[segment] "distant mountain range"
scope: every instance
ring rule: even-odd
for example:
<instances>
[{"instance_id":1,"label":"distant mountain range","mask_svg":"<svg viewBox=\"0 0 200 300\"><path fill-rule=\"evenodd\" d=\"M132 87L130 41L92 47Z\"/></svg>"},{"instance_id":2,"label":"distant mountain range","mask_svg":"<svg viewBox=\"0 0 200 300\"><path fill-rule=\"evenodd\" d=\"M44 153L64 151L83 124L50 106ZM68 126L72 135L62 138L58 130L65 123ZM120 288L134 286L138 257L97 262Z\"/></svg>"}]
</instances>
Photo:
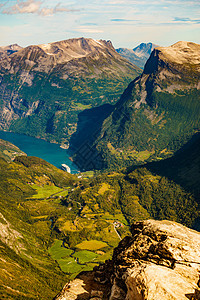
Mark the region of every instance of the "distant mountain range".
<instances>
[{"instance_id":1,"label":"distant mountain range","mask_svg":"<svg viewBox=\"0 0 200 300\"><path fill-rule=\"evenodd\" d=\"M155 44L148 42L150 43L142 43L136 47L132 49L124 48L119 48L115 50L122 56L132 63L143 69L145 64L154 48L158 47L159 46Z\"/></svg>"},{"instance_id":2,"label":"distant mountain range","mask_svg":"<svg viewBox=\"0 0 200 300\"><path fill-rule=\"evenodd\" d=\"M100 122L102 124L91 138L87 150L87 156L91 159L83 159L80 154L81 150L78 151L77 161L84 169L108 167L114 169L118 166L125 166L133 164L139 164L146 161L157 160L170 156L188 141L194 134L200 130L200 71L199 67L200 61L200 45L189 42L179 42L169 47L161 47L155 48L145 66L143 73L130 84L121 97L108 117Z\"/></svg>"},{"instance_id":3,"label":"distant mountain range","mask_svg":"<svg viewBox=\"0 0 200 300\"><path fill-rule=\"evenodd\" d=\"M0 103L1 107L0 118L0 129L8 130L47 139L45 140L54 141L67 144L72 134L76 131L78 115L81 111L107 103L114 104L120 95L130 82L141 73L141 69L129 62L117 53L113 47L111 42L101 40L97 41L89 38L77 38L48 44L34 45L22 48L17 45L13 45L6 47L1 47L0 51L1 55L0 66Z\"/></svg>"}]
</instances>

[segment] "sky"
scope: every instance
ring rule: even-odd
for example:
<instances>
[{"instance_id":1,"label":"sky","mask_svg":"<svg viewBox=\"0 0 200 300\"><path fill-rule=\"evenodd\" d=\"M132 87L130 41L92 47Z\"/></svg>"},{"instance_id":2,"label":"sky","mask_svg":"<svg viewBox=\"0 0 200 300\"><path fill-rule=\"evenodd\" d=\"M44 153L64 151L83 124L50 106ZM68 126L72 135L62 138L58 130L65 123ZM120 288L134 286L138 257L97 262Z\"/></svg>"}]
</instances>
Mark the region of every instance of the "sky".
<instances>
[{"instance_id":1,"label":"sky","mask_svg":"<svg viewBox=\"0 0 200 300\"><path fill-rule=\"evenodd\" d=\"M200 0L92 0L6 0L0 0L0 46L4 46L16 43L23 47L30 45L41 44L63 40L71 38L85 37L97 39L111 40L115 48L124 47L129 48L133 48L143 42L151 42L161 46L169 46L181 40L194 42L200 44Z\"/></svg>"}]
</instances>

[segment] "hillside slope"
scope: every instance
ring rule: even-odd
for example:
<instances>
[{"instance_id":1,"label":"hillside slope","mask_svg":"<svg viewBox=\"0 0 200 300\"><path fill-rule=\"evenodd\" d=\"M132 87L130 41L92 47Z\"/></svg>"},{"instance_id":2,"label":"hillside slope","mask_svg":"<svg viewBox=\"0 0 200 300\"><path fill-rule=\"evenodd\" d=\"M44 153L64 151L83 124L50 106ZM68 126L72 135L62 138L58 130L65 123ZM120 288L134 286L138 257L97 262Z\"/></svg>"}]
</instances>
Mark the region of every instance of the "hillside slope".
<instances>
[{"instance_id":1,"label":"hillside slope","mask_svg":"<svg viewBox=\"0 0 200 300\"><path fill-rule=\"evenodd\" d=\"M170 158L165 159L154 162L147 163L139 167L134 165L121 170L106 172L90 179L89 184L86 188L77 189L76 192L71 194L71 199L79 198L86 205L93 203L99 203L101 208L107 209L112 214L119 206L129 224L135 221L145 219L150 217L156 219L167 219L177 221L187 226L200 230L199 211L200 200L199 196L200 178L200 137L197 133L193 138ZM103 194L98 194L101 189L105 190Z\"/></svg>"},{"instance_id":2,"label":"hillside slope","mask_svg":"<svg viewBox=\"0 0 200 300\"><path fill-rule=\"evenodd\" d=\"M53 240L51 221L57 213L58 209L62 213L62 206L58 207L58 201L51 199L48 201L38 201L32 197L37 194L37 189L48 187L54 190L62 190L63 187L70 186L74 183L74 177L58 169L41 159L32 157L20 156L15 159L15 162L8 163L2 158L0 158L0 175L1 179L0 188L0 282L0 299L25 299L29 300L38 299L53 299L67 279L58 267L54 260L49 255L47 249Z\"/></svg>"},{"instance_id":3,"label":"hillside slope","mask_svg":"<svg viewBox=\"0 0 200 300\"><path fill-rule=\"evenodd\" d=\"M154 50L146 64L142 75L134 80L125 91L116 105L113 111L104 121L95 138L90 143L90 147L92 154L88 154L89 160L86 159L79 163L84 169L104 167L116 168L116 165L123 166L142 163L146 161L157 160L171 155L176 151L194 135L200 128L200 45L188 42L179 42L167 48L160 47ZM77 161L81 160L77 157Z\"/></svg>"},{"instance_id":4,"label":"hillside slope","mask_svg":"<svg viewBox=\"0 0 200 300\"><path fill-rule=\"evenodd\" d=\"M78 114L85 109L108 103L114 104L128 83L141 73L141 70L120 56L115 50L110 41L97 41L87 38L77 38L48 44L32 45L22 49L6 57L0 61L0 105L1 109L0 118L0 128L37 137L44 138L50 141L62 142L67 144L71 136L76 130Z\"/></svg>"},{"instance_id":5,"label":"hillside slope","mask_svg":"<svg viewBox=\"0 0 200 300\"><path fill-rule=\"evenodd\" d=\"M13 159L17 156L23 155L27 155L17 147L11 143L7 141L5 141L1 139L0 140L0 157L1 157L8 161L15 160Z\"/></svg>"}]
</instances>

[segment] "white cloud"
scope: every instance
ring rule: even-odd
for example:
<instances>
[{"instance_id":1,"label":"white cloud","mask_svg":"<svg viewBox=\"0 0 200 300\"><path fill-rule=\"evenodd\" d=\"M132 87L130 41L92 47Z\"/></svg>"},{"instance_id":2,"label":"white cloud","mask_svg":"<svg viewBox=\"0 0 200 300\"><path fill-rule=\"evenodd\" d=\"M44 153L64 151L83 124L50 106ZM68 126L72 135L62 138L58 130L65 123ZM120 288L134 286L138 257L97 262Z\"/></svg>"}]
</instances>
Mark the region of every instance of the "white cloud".
<instances>
[{"instance_id":1,"label":"white cloud","mask_svg":"<svg viewBox=\"0 0 200 300\"><path fill-rule=\"evenodd\" d=\"M86 33L102 33L105 32L101 29L94 28L90 28L82 26L81 26L77 28L76 29L77 32Z\"/></svg>"},{"instance_id":2,"label":"white cloud","mask_svg":"<svg viewBox=\"0 0 200 300\"><path fill-rule=\"evenodd\" d=\"M39 13L41 15L45 16L49 16L54 14L54 9L52 8L42 8Z\"/></svg>"},{"instance_id":3,"label":"white cloud","mask_svg":"<svg viewBox=\"0 0 200 300\"><path fill-rule=\"evenodd\" d=\"M122 4L126 2L123 0L115 0L113 1L109 1L109 4L115 5L116 4Z\"/></svg>"},{"instance_id":4,"label":"white cloud","mask_svg":"<svg viewBox=\"0 0 200 300\"><path fill-rule=\"evenodd\" d=\"M38 13L40 9L42 2L40 1L29 0L25 1L20 1L18 0L17 4L14 5L3 10L2 14L15 14L34 13Z\"/></svg>"},{"instance_id":5,"label":"white cloud","mask_svg":"<svg viewBox=\"0 0 200 300\"><path fill-rule=\"evenodd\" d=\"M43 1L31 0L18 0L16 4L7 8L2 11L3 14L11 14L9 15L16 14L36 14L46 16L52 15L61 12L69 12L78 11L74 9L69 9L65 7L60 6L60 3L59 3L54 7L48 8L50 7L42 7ZM0 9L2 5L0 5Z\"/></svg>"}]
</instances>

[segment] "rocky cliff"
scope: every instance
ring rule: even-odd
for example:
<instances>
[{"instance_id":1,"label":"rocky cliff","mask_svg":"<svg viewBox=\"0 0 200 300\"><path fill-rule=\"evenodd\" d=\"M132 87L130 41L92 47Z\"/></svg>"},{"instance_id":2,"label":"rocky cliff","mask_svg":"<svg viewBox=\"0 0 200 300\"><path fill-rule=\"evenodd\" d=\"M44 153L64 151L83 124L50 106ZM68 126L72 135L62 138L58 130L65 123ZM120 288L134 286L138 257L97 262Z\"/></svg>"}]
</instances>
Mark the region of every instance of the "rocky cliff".
<instances>
[{"instance_id":1,"label":"rocky cliff","mask_svg":"<svg viewBox=\"0 0 200 300\"><path fill-rule=\"evenodd\" d=\"M200 233L190 229L172 221L162 221L148 220L134 223L131 228L131 236L128 236L122 240L114 251L112 261L107 261L105 264L98 267L91 273L86 273L82 274L76 279L65 286L63 290L55 299L58 300L73 300L77 299L82 300L91 299L95 300L99 299L110 300L183 300L191 299L195 300L200 299Z\"/></svg>"}]
</instances>

